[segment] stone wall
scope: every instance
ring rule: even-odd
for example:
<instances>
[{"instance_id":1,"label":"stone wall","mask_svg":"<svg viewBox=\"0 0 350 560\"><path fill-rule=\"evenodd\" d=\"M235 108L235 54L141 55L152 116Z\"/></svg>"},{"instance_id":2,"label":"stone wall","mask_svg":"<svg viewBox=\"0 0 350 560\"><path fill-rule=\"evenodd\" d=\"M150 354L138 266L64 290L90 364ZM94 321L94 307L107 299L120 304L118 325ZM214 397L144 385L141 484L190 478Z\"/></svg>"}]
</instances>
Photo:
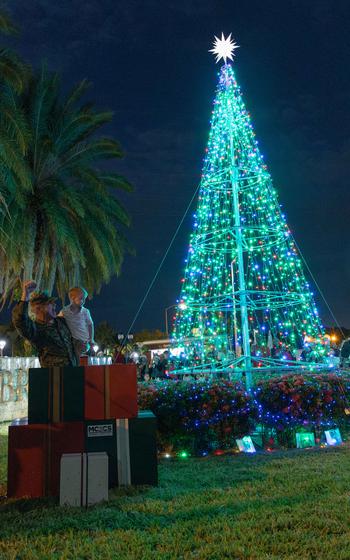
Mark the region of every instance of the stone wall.
<instances>
[{"instance_id":1,"label":"stone wall","mask_svg":"<svg viewBox=\"0 0 350 560\"><path fill-rule=\"evenodd\" d=\"M28 372L29 368L36 368L40 367L38 358L34 357L26 358L18 357L10 358L4 357L0 359L0 422L8 421L13 419L27 416L28 390Z\"/></svg>"}]
</instances>

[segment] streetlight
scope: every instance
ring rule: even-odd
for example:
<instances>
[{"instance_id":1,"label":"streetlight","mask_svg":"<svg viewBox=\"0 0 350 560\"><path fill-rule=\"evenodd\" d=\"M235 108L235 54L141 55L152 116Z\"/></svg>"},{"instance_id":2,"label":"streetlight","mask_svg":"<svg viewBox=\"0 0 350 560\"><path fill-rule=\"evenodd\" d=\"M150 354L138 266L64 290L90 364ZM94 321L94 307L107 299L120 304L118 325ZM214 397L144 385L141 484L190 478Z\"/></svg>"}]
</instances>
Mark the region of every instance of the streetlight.
<instances>
[{"instance_id":1,"label":"streetlight","mask_svg":"<svg viewBox=\"0 0 350 560\"><path fill-rule=\"evenodd\" d=\"M186 303L184 302L179 303L181 304L174 304L170 306L168 306L165 310L165 325L166 335L169 336L168 327L168 310L172 308L176 307L181 310L185 310L187 307Z\"/></svg>"},{"instance_id":2,"label":"streetlight","mask_svg":"<svg viewBox=\"0 0 350 560\"><path fill-rule=\"evenodd\" d=\"M93 349L95 354L96 355L99 349L99 346L97 345L93 345Z\"/></svg>"},{"instance_id":3,"label":"streetlight","mask_svg":"<svg viewBox=\"0 0 350 560\"><path fill-rule=\"evenodd\" d=\"M127 356L128 348L130 348L130 346L134 337L135 336L131 333L127 333L129 334L125 335L122 333L118 333L117 336L119 345L118 354L119 355L121 355L124 347L125 347L124 355L125 357L126 363L127 361Z\"/></svg>"},{"instance_id":4,"label":"streetlight","mask_svg":"<svg viewBox=\"0 0 350 560\"><path fill-rule=\"evenodd\" d=\"M123 333L119 333L117 336L120 346L124 346L126 342L131 343L134 337L134 335L129 333L130 334L124 335Z\"/></svg>"},{"instance_id":5,"label":"streetlight","mask_svg":"<svg viewBox=\"0 0 350 560\"><path fill-rule=\"evenodd\" d=\"M2 339L0 341L0 356L3 357L3 351L6 345L6 341Z\"/></svg>"}]
</instances>

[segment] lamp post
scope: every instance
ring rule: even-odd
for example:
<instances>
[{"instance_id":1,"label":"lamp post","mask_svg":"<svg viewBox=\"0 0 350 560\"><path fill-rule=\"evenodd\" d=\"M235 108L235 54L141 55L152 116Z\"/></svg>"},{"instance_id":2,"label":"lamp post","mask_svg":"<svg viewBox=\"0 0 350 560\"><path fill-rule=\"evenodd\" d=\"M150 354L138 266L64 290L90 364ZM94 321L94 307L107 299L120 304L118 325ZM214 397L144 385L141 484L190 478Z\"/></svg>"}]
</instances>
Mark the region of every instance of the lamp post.
<instances>
[{"instance_id":1,"label":"lamp post","mask_svg":"<svg viewBox=\"0 0 350 560\"><path fill-rule=\"evenodd\" d=\"M2 339L0 341L0 357L3 357L3 351L6 345L6 341Z\"/></svg>"},{"instance_id":2,"label":"lamp post","mask_svg":"<svg viewBox=\"0 0 350 560\"><path fill-rule=\"evenodd\" d=\"M168 327L168 310L173 308L176 307L180 309L181 310L185 310L187 307L186 303L182 302L179 304L174 304L165 308L165 331L167 336L169 336Z\"/></svg>"},{"instance_id":3,"label":"lamp post","mask_svg":"<svg viewBox=\"0 0 350 560\"><path fill-rule=\"evenodd\" d=\"M122 333L118 333L117 335L119 346L118 355L122 355L122 350L125 349L124 352L125 361L127 364L128 360L128 355L130 348L130 344L132 343L134 336L132 333L127 333L129 334L125 335Z\"/></svg>"},{"instance_id":4,"label":"lamp post","mask_svg":"<svg viewBox=\"0 0 350 560\"><path fill-rule=\"evenodd\" d=\"M127 339L128 342L132 341L134 337L134 335L129 333L130 334L125 335L122 333L118 333L117 337L119 342L119 344L123 344L121 343L125 340L123 339Z\"/></svg>"}]
</instances>

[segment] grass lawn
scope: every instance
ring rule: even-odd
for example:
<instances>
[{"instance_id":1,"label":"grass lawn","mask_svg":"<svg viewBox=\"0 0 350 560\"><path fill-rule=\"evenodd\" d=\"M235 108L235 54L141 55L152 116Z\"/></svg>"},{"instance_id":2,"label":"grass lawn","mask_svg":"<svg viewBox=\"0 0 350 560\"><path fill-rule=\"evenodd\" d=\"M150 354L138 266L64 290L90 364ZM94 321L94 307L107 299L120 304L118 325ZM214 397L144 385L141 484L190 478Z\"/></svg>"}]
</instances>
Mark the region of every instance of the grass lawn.
<instances>
[{"instance_id":1,"label":"grass lawn","mask_svg":"<svg viewBox=\"0 0 350 560\"><path fill-rule=\"evenodd\" d=\"M160 483L158 488L116 490L111 492L109 503L86 509L59 508L52 499L10 501L3 498L0 502L0 559L141 559L270 559L307 559L350 560L350 448L348 444L338 448L281 452L266 454L225 456L164 462L160 463ZM3 425L0 432L0 457L1 495L6 493L6 430Z\"/></svg>"}]
</instances>

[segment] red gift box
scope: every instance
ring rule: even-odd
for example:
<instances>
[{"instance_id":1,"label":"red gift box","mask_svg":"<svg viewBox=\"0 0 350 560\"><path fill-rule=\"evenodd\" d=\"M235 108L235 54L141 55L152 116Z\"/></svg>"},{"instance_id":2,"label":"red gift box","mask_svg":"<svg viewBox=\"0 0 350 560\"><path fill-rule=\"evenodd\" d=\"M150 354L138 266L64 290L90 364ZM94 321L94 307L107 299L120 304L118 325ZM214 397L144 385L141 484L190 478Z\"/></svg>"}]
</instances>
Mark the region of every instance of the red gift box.
<instances>
[{"instance_id":1,"label":"red gift box","mask_svg":"<svg viewBox=\"0 0 350 560\"><path fill-rule=\"evenodd\" d=\"M115 418L131 418L136 417L138 412L137 399L137 376L135 364L117 364L113 365L57 368L29 369L28 420L30 424L44 424L64 422L78 422L91 419L95 420Z\"/></svg>"},{"instance_id":2,"label":"red gift box","mask_svg":"<svg viewBox=\"0 0 350 560\"><path fill-rule=\"evenodd\" d=\"M8 488L7 492L9 498L59 496L60 472L60 461L63 453L79 453L84 451L84 423L80 422L71 423L43 424L36 424L13 426L9 426L8 457Z\"/></svg>"},{"instance_id":3,"label":"red gift box","mask_svg":"<svg viewBox=\"0 0 350 560\"><path fill-rule=\"evenodd\" d=\"M85 419L131 418L136 417L138 412L137 399L137 376L135 364L115 364L103 366L91 366L85 367Z\"/></svg>"}]
</instances>

